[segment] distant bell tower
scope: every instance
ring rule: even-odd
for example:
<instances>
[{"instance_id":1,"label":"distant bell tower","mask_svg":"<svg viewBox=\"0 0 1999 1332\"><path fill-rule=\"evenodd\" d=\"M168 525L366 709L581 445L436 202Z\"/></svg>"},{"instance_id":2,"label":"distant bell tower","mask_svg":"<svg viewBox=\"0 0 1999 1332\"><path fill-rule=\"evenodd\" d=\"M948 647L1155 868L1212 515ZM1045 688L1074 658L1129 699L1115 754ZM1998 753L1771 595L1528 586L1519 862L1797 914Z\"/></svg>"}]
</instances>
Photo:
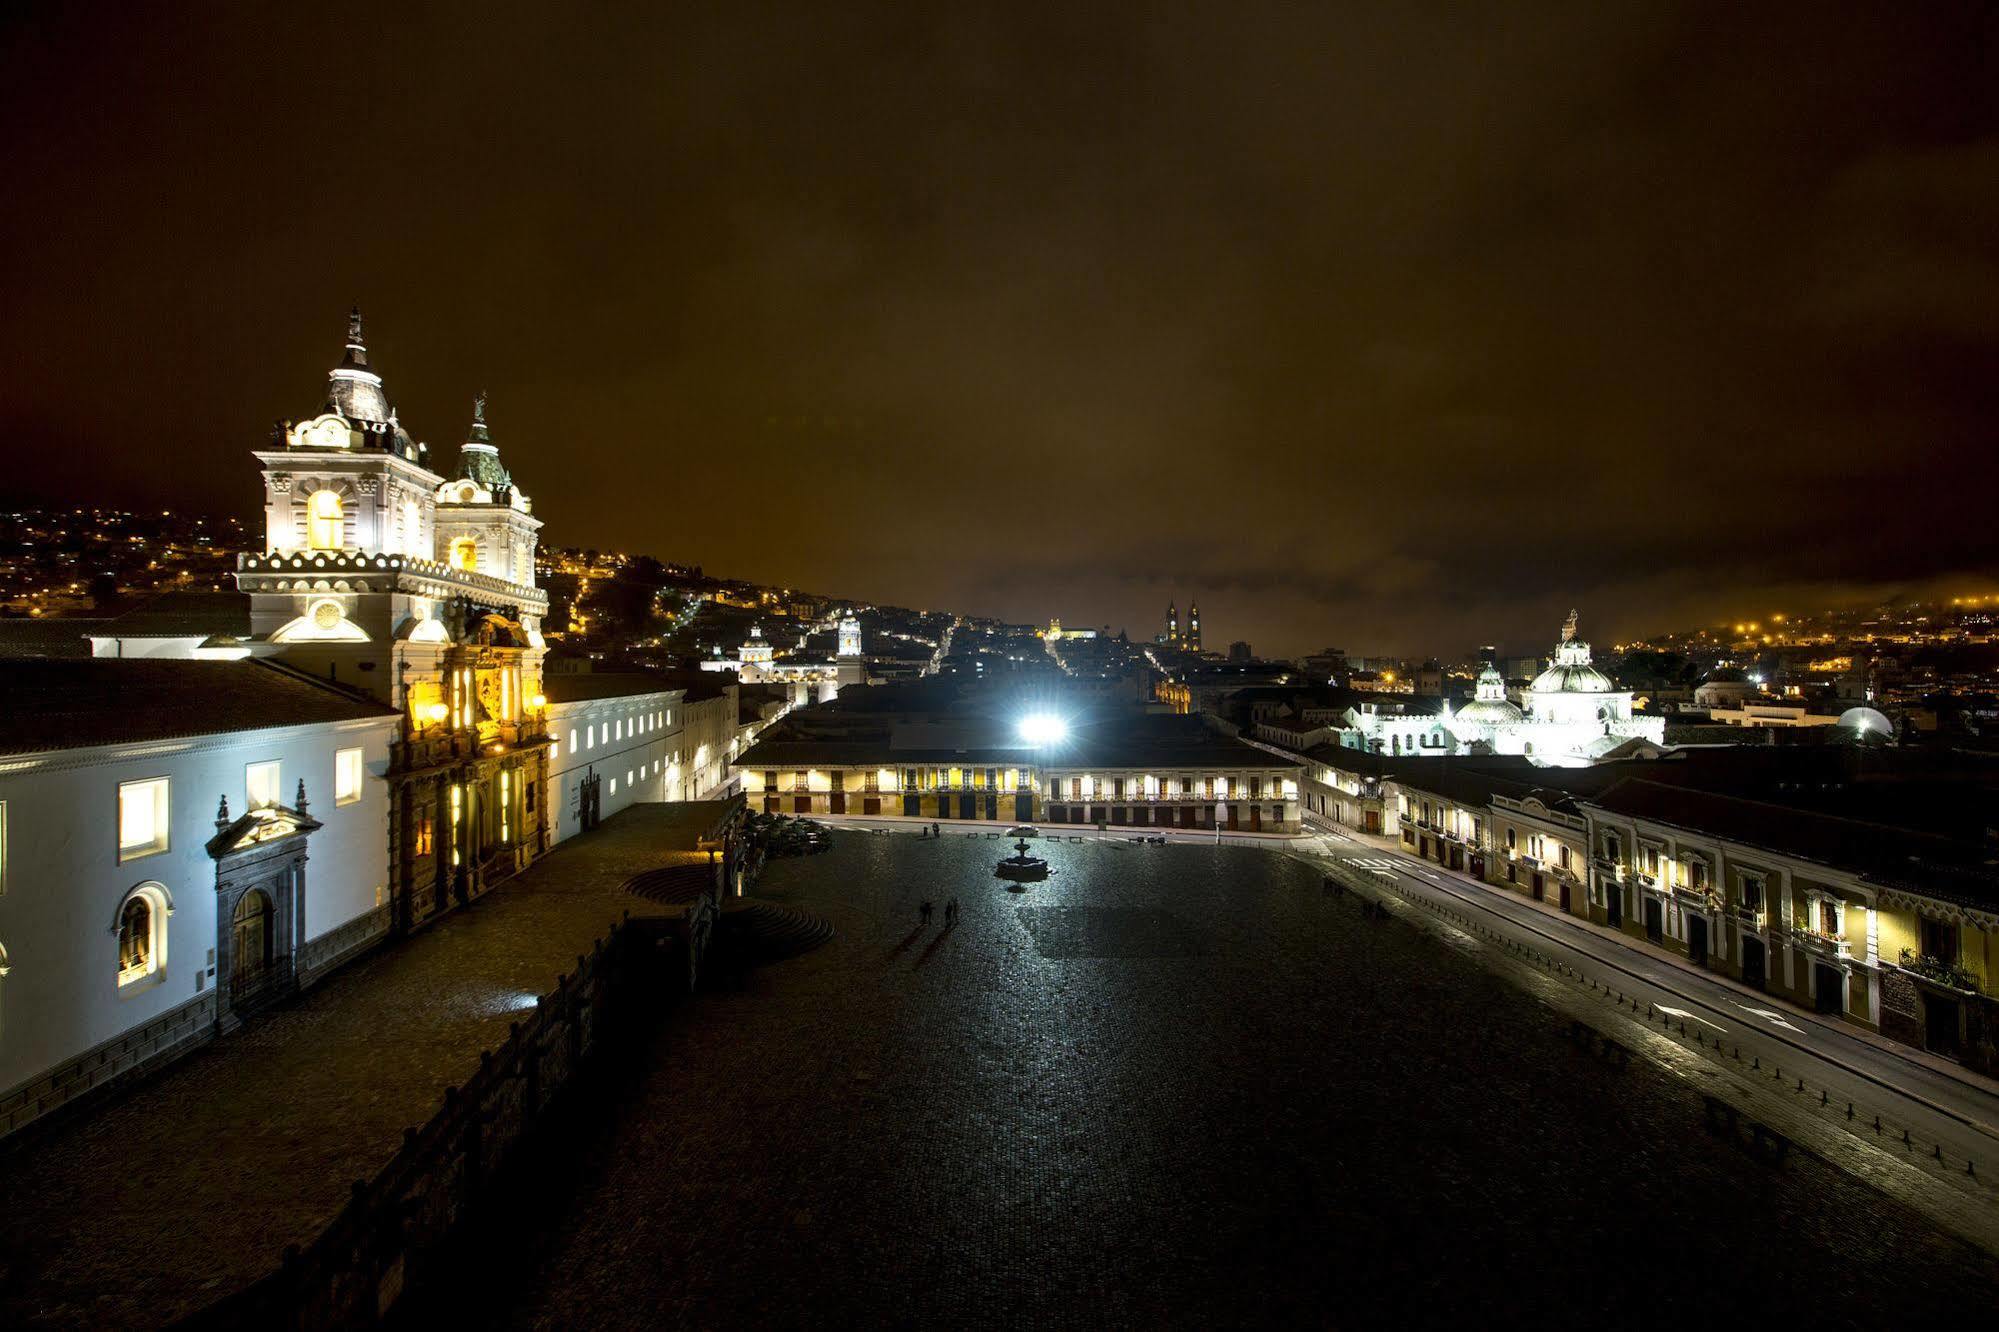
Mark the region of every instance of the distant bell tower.
<instances>
[{"instance_id":1,"label":"distant bell tower","mask_svg":"<svg viewBox=\"0 0 1999 1332\"><path fill-rule=\"evenodd\" d=\"M1168 646L1179 646L1179 622L1176 602L1169 601L1166 629L1166 642Z\"/></svg>"},{"instance_id":2,"label":"distant bell tower","mask_svg":"<svg viewBox=\"0 0 1999 1332\"><path fill-rule=\"evenodd\" d=\"M1200 620L1198 601L1193 601L1190 605L1186 646L1193 651L1200 652L1202 644Z\"/></svg>"},{"instance_id":3,"label":"distant bell tower","mask_svg":"<svg viewBox=\"0 0 1999 1332\"><path fill-rule=\"evenodd\" d=\"M837 655L841 657L857 657L862 655L862 632L858 619L849 614L839 622Z\"/></svg>"}]
</instances>

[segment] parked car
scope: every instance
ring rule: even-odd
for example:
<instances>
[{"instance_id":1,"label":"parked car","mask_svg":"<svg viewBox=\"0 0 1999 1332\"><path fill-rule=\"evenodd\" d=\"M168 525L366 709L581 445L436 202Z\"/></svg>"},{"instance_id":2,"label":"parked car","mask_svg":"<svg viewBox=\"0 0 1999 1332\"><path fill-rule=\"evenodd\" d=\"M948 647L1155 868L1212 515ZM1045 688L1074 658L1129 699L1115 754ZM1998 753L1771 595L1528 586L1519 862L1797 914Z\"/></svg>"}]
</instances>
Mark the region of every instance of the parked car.
<instances>
[{"instance_id":1,"label":"parked car","mask_svg":"<svg viewBox=\"0 0 1999 1332\"><path fill-rule=\"evenodd\" d=\"M1037 838L1041 836L1039 829L1032 825L1016 825L1009 830L1007 836L1018 838Z\"/></svg>"}]
</instances>

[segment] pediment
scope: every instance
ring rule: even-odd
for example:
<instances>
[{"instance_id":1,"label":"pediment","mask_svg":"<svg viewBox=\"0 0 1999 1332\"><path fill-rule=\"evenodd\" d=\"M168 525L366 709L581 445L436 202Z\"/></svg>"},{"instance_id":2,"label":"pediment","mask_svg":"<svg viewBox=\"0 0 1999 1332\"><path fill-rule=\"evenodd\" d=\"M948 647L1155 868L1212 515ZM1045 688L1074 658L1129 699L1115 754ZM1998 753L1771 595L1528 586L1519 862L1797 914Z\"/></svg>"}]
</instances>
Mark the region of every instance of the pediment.
<instances>
[{"instance_id":1,"label":"pediment","mask_svg":"<svg viewBox=\"0 0 1999 1332\"><path fill-rule=\"evenodd\" d=\"M207 852L215 859L264 848L288 839L305 837L322 826L319 821L297 811L280 806L269 806L249 811L218 831L206 844Z\"/></svg>"}]
</instances>

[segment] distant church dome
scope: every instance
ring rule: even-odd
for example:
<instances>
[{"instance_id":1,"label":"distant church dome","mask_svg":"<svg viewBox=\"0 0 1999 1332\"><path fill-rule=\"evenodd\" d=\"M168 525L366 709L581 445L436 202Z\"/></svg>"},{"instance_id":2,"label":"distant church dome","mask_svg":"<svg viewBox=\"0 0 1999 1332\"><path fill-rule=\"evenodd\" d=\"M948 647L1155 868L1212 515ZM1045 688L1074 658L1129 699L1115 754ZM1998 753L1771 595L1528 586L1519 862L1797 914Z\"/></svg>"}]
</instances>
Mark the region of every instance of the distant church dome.
<instances>
[{"instance_id":1,"label":"distant church dome","mask_svg":"<svg viewBox=\"0 0 1999 1332\"><path fill-rule=\"evenodd\" d=\"M1857 706L1846 710L1839 718L1835 728L1837 738L1854 740L1880 742L1890 740L1894 737L1894 727L1887 717L1877 709L1866 706Z\"/></svg>"},{"instance_id":2,"label":"distant church dome","mask_svg":"<svg viewBox=\"0 0 1999 1332\"><path fill-rule=\"evenodd\" d=\"M1455 714L1452 720L1454 728L1497 727L1518 724L1525 719L1521 709L1506 698L1504 681L1495 667L1488 665L1479 674L1474 698Z\"/></svg>"},{"instance_id":3,"label":"distant church dome","mask_svg":"<svg viewBox=\"0 0 1999 1332\"><path fill-rule=\"evenodd\" d=\"M1592 665L1592 657L1589 644L1577 638L1578 615L1573 609L1562 630L1562 637L1556 648L1554 664L1537 676L1530 688L1536 694L1575 693L1607 693L1615 691L1613 683Z\"/></svg>"}]
</instances>

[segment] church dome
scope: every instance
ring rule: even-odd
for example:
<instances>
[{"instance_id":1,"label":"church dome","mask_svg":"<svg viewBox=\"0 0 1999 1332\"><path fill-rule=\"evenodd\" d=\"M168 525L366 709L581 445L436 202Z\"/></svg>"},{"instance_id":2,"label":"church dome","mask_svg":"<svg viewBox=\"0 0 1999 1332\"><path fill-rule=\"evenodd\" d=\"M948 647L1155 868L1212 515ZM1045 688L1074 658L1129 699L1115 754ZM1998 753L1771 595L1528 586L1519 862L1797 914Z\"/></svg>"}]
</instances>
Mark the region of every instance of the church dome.
<instances>
[{"instance_id":1,"label":"church dome","mask_svg":"<svg viewBox=\"0 0 1999 1332\"><path fill-rule=\"evenodd\" d=\"M1531 687L1534 693L1611 693L1614 685L1605 675L1587 662L1569 663L1559 661L1536 677Z\"/></svg>"},{"instance_id":2,"label":"church dome","mask_svg":"<svg viewBox=\"0 0 1999 1332\"><path fill-rule=\"evenodd\" d=\"M1589 644L1577 637L1578 615L1573 609L1563 627L1561 639L1556 648L1554 663L1533 680L1531 691L1535 694L1574 693L1610 693L1615 687L1608 677L1594 667Z\"/></svg>"},{"instance_id":3,"label":"church dome","mask_svg":"<svg viewBox=\"0 0 1999 1332\"><path fill-rule=\"evenodd\" d=\"M499 459L497 446L493 442L485 416L486 396L483 392L475 397L474 418L468 437L461 448L460 480L473 480L488 491L497 493L511 487L511 476Z\"/></svg>"},{"instance_id":4,"label":"church dome","mask_svg":"<svg viewBox=\"0 0 1999 1332\"><path fill-rule=\"evenodd\" d=\"M1453 721L1478 725L1499 726L1517 724L1523 720L1524 715L1518 706L1506 700L1477 699L1468 703L1454 715Z\"/></svg>"},{"instance_id":5,"label":"church dome","mask_svg":"<svg viewBox=\"0 0 1999 1332\"><path fill-rule=\"evenodd\" d=\"M330 372L327 410L339 414L351 422L385 425L393 421L393 417L383 381L369 366L360 313L357 307L350 312L347 338L342 362Z\"/></svg>"},{"instance_id":6,"label":"church dome","mask_svg":"<svg viewBox=\"0 0 1999 1332\"><path fill-rule=\"evenodd\" d=\"M1482 727L1500 727L1519 723L1525 718L1520 708L1507 699L1504 681L1495 666L1488 663L1481 671L1475 687L1475 697L1452 717L1451 726L1463 735Z\"/></svg>"}]
</instances>

